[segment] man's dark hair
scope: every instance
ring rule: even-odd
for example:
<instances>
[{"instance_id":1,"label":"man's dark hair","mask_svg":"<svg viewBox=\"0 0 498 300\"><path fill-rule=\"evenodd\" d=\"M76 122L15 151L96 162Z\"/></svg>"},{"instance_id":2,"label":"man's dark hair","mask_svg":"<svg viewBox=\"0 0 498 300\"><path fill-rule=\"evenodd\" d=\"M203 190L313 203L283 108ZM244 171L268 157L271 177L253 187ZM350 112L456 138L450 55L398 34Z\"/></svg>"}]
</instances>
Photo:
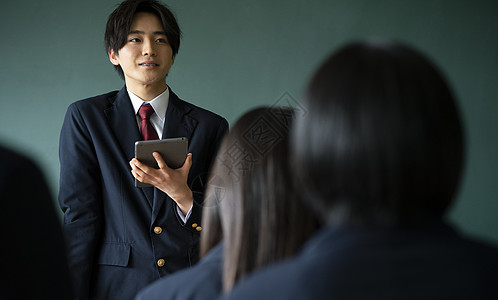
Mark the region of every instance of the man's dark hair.
<instances>
[{"instance_id":1,"label":"man's dark hair","mask_svg":"<svg viewBox=\"0 0 498 300\"><path fill-rule=\"evenodd\" d=\"M449 87L441 73L425 56L409 47L398 43L376 41L348 44L325 61L312 78L308 86L305 102L307 116L297 119L293 139L293 157L296 164L296 175L301 178L301 186L306 187L311 196L307 197L322 217L330 222L341 221L364 224L373 222L403 224L441 217L453 200L459 182L464 154L464 137L456 102Z\"/></svg>"},{"instance_id":2,"label":"man's dark hair","mask_svg":"<svg viewBox=\"0 0 498 300\"><path fill-rule=\"evenodd\" d=\"M107 22L104 40L106 52L111 49L117 54L120 49L126 44L130 28L136 13L143 12L152 13L158 17L166 34L168 41L172 49L173 57L177 55L180 45L181 31L175 17L168 7L154 0L128 0L123 2L110 14ZM120 77L124 79L124 74L120 65L114 66Z\"/></svg>"}]
</instances>

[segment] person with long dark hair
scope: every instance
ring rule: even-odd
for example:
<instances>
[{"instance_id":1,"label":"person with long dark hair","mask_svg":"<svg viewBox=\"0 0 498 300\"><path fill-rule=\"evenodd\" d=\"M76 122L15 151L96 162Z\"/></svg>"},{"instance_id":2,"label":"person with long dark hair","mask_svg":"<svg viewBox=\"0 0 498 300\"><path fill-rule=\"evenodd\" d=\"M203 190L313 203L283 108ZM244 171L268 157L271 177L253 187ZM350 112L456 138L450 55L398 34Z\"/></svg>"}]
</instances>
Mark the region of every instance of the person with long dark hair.
<instances>
[{"instance_id":1,"label":"person with long dark hair","mask_svg":"<svg viewBox=\"0 0 498 300\"><path fill-rule=\"evenodd\" d=\"M398 42L366 41L346 45L327 59L312 77L307 89L304 106L308 113L303 117L298 117L292 139L293 172L307 195L304 199L328 225L309 240L299 254L291 259L256 273L238 284L227 299L498 299L498 251L496 247L464 236L444 220L444 216L454 199L461 176L464 157L464 134L455 98L441 72L421 53Z\"/></svg>"},{"instance_id":2,"label":"person with long dark hair","mask_svg":"<svg viewBox=\"0 0 498 300\"><path fill-rule=\"evenodd\" d=\"M292 256L312 234L319 225L317 219L308 207L301 202L298 191L293 184L293 177L290 170L288 152L289 129L294 113L291 108L255 108L242 116L234 125L222 143L208 185L203 213L203 223L201 237L201 254L203 258L197 265L177 273L163 280L157 281L138 294L137 299L214 299L224 291L230 291L234 284L251 272L267 265Z\"/></svg>"}]
</instances>

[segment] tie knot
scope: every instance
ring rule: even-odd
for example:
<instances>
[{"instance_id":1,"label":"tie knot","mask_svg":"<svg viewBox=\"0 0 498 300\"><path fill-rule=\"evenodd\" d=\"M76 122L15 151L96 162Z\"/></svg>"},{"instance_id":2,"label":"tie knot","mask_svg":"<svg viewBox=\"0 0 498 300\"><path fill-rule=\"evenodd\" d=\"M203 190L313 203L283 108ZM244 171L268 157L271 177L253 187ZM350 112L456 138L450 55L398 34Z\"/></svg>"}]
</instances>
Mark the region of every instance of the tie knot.
<instances>
[{"instance_id":1,"label":"tie knot","mask_svg":"<svg viewBox=\"0 0 498 300\"><path fill-rule=\"evenodd\" d=\"M140 108L138 114L139 112L139 116L143 119L149 119L150 117L154 112L154 111L153 107L149 104L143 104Z\"/></svg>"}]
</instances>

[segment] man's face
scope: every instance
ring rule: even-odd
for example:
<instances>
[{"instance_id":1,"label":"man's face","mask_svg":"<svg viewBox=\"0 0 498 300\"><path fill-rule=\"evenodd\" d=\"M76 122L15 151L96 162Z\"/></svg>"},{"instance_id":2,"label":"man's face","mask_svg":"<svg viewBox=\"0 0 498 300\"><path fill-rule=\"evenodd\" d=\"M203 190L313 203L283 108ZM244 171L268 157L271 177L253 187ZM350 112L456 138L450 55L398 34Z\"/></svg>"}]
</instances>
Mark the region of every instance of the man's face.
<instances>
[{"instance_id":1,"label":"man's face","mask_svg":"<svg viewBox=\"0 0 498 300\"><path fill-rule=\"evenodd\" d=\"M111 49L109 51L109 58L114 65L120 65L123 70L127 87L132 89L139 86L150 86L160 88L166 87L165 78L174 62L174 58L171 47L168 42L166 34L158 17L150 13L140 12L135 15L131 25L126 44L119 50L117 54Z\"/></svg>"}]
</instances>

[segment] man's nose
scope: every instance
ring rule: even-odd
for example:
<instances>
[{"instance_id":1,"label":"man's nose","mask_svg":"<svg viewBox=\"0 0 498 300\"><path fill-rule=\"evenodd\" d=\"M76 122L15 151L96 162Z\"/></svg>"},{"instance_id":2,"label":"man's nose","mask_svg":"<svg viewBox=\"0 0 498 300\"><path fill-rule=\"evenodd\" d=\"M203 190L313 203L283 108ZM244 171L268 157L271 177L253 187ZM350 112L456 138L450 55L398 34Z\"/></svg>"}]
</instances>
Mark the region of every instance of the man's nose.
<instances>
[{"instance_id":1,"label":"man's nose","mask_svg":"<svg viewBox=\"0 0 498 300\"><path fill-rule=\"evenodd\" d=\"M142 55L147 56L155 56L156 54L155 50L155 46L153 42L154 41L146 40L143 44Z\"/></svg>"}]
</instances>

